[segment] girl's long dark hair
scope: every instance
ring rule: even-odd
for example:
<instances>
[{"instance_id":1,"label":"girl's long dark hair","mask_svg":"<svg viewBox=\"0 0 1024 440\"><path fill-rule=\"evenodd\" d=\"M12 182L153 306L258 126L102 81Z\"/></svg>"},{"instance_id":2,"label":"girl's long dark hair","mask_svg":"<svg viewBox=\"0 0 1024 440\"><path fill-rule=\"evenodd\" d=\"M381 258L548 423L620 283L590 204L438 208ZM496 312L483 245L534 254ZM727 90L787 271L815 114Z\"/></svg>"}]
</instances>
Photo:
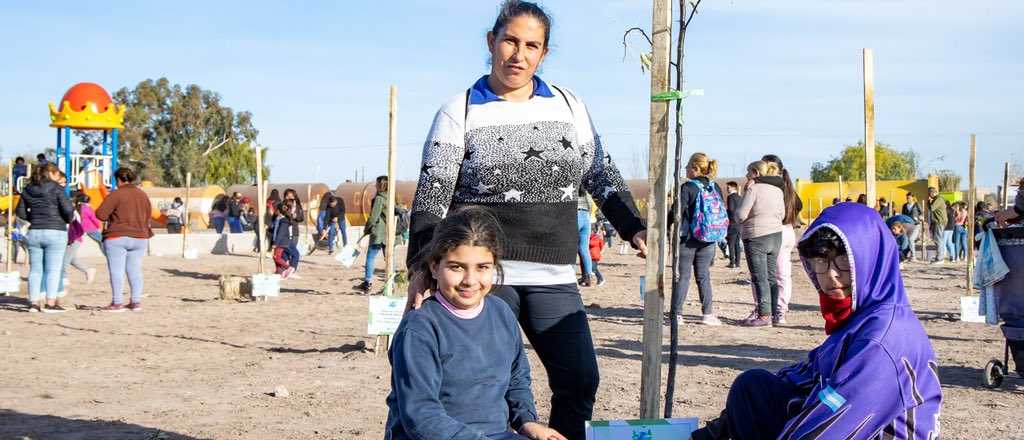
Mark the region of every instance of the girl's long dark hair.
<instances>
[{"instance_id":1,"label":"girl's long dark hair","mask_svg":"<svg viewBox=\"0 0 1024 440\"><path fill-rule=\"evenodd\" d=\"M412 271L426 274L430 279L430 289L437 289L437 281L431 277L430 267L439 262L447 254L460 246L472 246L485 247L492 253L497 274L497 281L494 285L495 289L503 282L503 273L500 263L504 248L503 243L505 239L502 229L494 213L488 208L476 205L469 205L457 209L453 212L448 214L437 226L432 239L419 253L416 257Z\"/></svg>"},{"instance_id":2,"label":"girl's long dark hair","mask_svg":"<svg viewBox=\"0 0 1024 440\"><path fill-rule=\"evenodd\" d=\"M766 154L761 160L776 164L781 171L781 176L784 182L784 202L786 214L783 221L785 225L792 225L797 222L799 215L799 211L797 205L798 196L793 182L788 171L784 166L781 160L777 155L771 154Z\"/></svg>"},{"instance_id":3,"label":"girl's long dark hair","mask_svg":"<svg viewBox=\"0 0 1024 440\"><path fill-rule=\"evenodd\" d=\"M47 163L42 165L38 165L35 169L30 179L30 183L33 185L41 185L47 182L53 181L49 175L53 173L61 173L58 167L52 163Z\"/></svg>"}]
</instances>

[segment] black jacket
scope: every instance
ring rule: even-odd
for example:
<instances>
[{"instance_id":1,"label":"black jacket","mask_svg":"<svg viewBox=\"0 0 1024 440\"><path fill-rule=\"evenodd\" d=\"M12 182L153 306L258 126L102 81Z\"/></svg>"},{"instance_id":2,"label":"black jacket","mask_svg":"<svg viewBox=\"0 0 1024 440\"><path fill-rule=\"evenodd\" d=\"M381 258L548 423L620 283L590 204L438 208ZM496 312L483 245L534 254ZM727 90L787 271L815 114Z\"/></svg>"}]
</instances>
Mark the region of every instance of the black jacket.
<instances>
[{"instance_id":1,"label":"black jacket","mask_svg":"<svg viewBox=\"0 0 1024 440\"><path fill-rule=\"evenodd\" d=\"M30 229L45 229L67 231L67 225L74 219L74 209L70 200L65 193L63 188L55 182L49 181L39 185L29 185L21 192L15 213L18 217L30 223Z\"/></svg>"}]
</instances>

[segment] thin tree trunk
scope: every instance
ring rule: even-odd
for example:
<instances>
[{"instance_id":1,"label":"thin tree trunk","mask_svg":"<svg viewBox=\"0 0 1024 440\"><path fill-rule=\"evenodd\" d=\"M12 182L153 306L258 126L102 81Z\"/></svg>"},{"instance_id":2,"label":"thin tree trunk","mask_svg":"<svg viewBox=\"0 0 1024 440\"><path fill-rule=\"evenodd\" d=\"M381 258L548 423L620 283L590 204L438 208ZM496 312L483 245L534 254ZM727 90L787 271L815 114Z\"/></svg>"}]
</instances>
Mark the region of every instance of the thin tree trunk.
<instances>
[{"instance_id":1,"label":"thin tree trunk","mask_svg":"<svg viewBox=\"0 0 1024 440\"><path fill-rule=\"evenodd\" d=\"M680 292L680 269L679 262L681 214L682 207L680 195L681 183L681 171L683 142L682 111L683 101L681 97L676 102L676 110L674 174L674 185L672 190L675 195L673 199L673 226L669 235L672 263L671 300L670 313L670 348L664 417L670 419L672 415L678 355L679 331L679 315L682 311L682 304L677 305ZM686 27L686 0L680 0L679 32L677 36L676 59L676 90L683 94L683 66L684 46Z\"/></svg>"}]
</instances>

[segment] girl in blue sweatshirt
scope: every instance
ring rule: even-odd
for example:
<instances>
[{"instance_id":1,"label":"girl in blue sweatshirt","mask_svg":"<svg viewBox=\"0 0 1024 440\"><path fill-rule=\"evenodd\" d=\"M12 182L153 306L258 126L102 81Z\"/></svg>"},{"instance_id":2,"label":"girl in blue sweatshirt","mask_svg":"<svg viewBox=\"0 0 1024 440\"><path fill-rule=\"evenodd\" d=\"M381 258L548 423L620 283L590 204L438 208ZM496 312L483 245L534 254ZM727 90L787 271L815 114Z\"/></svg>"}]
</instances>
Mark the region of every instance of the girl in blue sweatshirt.
<instances>
[{"instance_id":1,"label":"girl in blue sweatshirt","mask_svg":"<svg viewBox=\"0 0 1024 440\"><path fill-rule=\"evenodd\" d=\"M387 398L389 412L385 435L386 440L413 439L425 440L448 439L484 440L499 439L566 440L558 432L539 423L530 384L530 370L516 318L504 301L490 296L496 279L500 280L501 230L495 217L486 207L468 206L449 214L439 225L432 239L417 259L425 272L430 274L433 294L420 308L407 313L396 332L389 357L392 365L392 391Z\"/></svg>"}]
</instances>

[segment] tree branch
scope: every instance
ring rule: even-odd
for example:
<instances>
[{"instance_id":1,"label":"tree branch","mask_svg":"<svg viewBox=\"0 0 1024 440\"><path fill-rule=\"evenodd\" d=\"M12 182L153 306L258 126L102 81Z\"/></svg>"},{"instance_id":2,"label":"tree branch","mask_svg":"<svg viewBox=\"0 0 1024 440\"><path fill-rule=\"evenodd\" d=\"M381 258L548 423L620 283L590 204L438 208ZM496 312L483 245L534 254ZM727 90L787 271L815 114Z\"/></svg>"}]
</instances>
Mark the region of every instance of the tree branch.
<instances>
[{"instance_id":1,"label":"tree branch","mask_svg":"<svg viewBox=\"0 0 1024 440\"><path fill-rule=\"evenodd\" d=\"M699 6L702 0L696 0L696 2L692 3L692 6L691 11L687 18L683 24L683 29L685 29L689 24L693 17L697 12Z\"/></svg>"}]
</instances>

